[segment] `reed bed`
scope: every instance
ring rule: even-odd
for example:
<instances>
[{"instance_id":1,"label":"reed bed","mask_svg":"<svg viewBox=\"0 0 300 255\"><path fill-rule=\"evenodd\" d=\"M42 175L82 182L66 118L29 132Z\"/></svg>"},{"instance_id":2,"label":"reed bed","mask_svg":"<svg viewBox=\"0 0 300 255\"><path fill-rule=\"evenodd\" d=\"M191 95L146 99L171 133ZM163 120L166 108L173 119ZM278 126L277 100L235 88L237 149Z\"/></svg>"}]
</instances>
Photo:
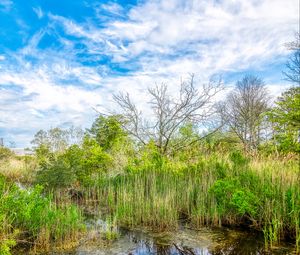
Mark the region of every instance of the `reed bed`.
<instances>
[{"instance_id":1,"label":"reed bed","mask_svg":"<svg viewBox=\"0 0 300 255\"><path fill-rule=\"evenodd\" d=\"M197 154L189 160L185 158L161 158L129 162L124 171L102 173L89 185L74 188L74 192L70 194L70 189L52 190L48 195L43 192L41 187L37 186L32 189L22 190L4 178L0 177L0 219L1 223L0 238L3 250L8 249L21 241L26 241L34 252L75 247L85 231L83 212L95 214L102 218L109 226L102 235L108 240L112 240L118 236L115 226L125 226L132 228L139 226L143 226L155 231L161 231L176 230L182 222L195 229L205 226L242 226L249 229L255 229L264 233L266 246L277 246L283 239L288 239L295 243L296 251L300 252L300 201L299 164L297 160L292 159L282 160L267 158L245 158L242 154L234 152L226 154Z\"/></svg>"},{"instance_id":2,"label":"reed bed","mask_svg":"<svg viewBox=\"0 0 300 255\"><path fill-rule=\"evenodd\" d=\"M41 251L49 251L54 249L69 248L78 245L79 237L84 230L83 219L81 212L76 205L68 203L57 203L51 198L42 193L42 189L39 185L32 189L22 190L12 183L8 181L2 176L0 176L0 238L1 239L0 254L9 254L10 249L17 244L21 244L25 245L34 252Z\"/></svg>"},{"instance_id":3,"label":"reed bed","mask_svg":"<svg viewBox=\"0 0 300 255\"><path fill-rule=\"evenodd\" d=\"M98 210L101 210L115 218L118 224L133 227L140 225L148 227L155 231L173 230L177 228L180 220L195 228L206 226L240 226L264 232L266 246L276 246L282 239L289 239L294 241L299 252L300 238L299 224L300 212L300 189L298 177L298 161L261 161L257 159L249 160L238 154L232 154L225 157L220 157L216 155L204 156L188 164L179 164L166 160L163 164L131 167L125 172L116 176L103 175L94 186L89 188L88 197L98 205Z\"/></svg>"}]
</instances>

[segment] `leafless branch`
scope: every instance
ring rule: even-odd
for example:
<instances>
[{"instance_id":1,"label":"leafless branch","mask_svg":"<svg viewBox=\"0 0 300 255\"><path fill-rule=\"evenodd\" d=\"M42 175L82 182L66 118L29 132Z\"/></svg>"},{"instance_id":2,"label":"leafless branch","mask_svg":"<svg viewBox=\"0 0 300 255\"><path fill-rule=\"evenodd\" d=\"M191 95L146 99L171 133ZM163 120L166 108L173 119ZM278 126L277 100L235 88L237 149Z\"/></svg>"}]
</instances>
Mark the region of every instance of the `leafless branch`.
<instances>
[{"instance_id":1,"label":"leafless branch","mask_svg":"<svg viewBox=\"0 0 300 255\"><path fill-rule=\"evenodd\" d=\"M229 128L241 141L247 151L258 148L261 138L260 134L263 121L262 117L264 112L268 109L268 105L269 97L263 81L255 76L245 76L242 80L237 82L234 90L228 95L226 100L219 105L219 111L222 118Z\"/></svg>"},{"instance_id":2,"label":"leafless branch","mask_svg":"<svg viewBox=\"0 0 300 255\"><path fill-rule=\"evenodd\" d=\"M170 142L181 127L188 123L198 124L201 123L205 123L209 118L215 114L214 101L216 94L220 92L223 88L220 80L216 81L211 81L198 89L194 86L194 75L190 75L189 79L181 82L180 87L179 95L175 98L169 93L167 84L156 85L154 88L149 88L148 92L151 97L149 104L152 110L154 118L154 121L150 122L145 120L146 119L131 100L128 94L121 93L114 96L114 99L121 109L121 113L126 120L124 125L127 131L145 145L149 140L154 140L162 153L166 153L170 144Z\"/></svg>"}]
</instances>

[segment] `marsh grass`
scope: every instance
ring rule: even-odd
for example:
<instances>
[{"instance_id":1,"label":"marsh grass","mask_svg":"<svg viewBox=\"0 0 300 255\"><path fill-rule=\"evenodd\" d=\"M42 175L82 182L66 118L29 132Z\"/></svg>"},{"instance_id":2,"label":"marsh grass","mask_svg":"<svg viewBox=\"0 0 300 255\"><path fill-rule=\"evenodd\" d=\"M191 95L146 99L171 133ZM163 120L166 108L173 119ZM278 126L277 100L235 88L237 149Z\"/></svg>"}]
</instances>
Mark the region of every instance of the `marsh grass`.
<instances>
[{"instance_id":1,"label":"marsh grass","mask_svg":"<svg viewBox=\"0 0 300 255\"><path fill-rule=\"evenodd\" d=\"M32 189L24 190L19 189L16 185L8 181L2 176L0 176L0 237L6 241L6 245L1 248L9 254L9 250L18 243L26 244L33 252L42 251L48 251L55 248L70 248L78 244L80 234L84 231L83 218L80 211L76 206L69 203L61 204L56 203L49 197L42 193L42 189L39 185Z\"/></svg>"},{"instance_id":2,"label":"marsh grass","mask_svg":"<svg viewBox=\"0 0 300 255\"><path fill-rule=\"evenodd\" d=\"M204 156L187 164L166 161L158 167L149 165L143 168L139 165L128 168L127 172L114 176L105 175L100 177L97 185L87 189L86 200L92 201L101 210L115 218L118 224L133 227L140 225L148 227L155 231L173 230L178 228L179 220L183 220L187 224L195 228L199 228L203 226L240 226L264 232L266 246L275 246L282 240L287 238L294 241L298 252L299 250L300 189L297 177L298 165L296 161L274 161L270 159L255 159L249 160L238 154L232 154L221 157L217 155Z\"/></svg>"},{"instance_id":3,"label":"marsh grass","mask_svg":"<svg viewBox=\"0 0 300 255\"><path fill-rule=\"evenodd\" d=\"M83 215L78 206L89 209L90 213L96 214L106 221L107 229L101 232L102 238L108 241L113 240L118 237L117 226L125 226L131 228L142 226L158 232L176 230L182 222L196 229L206 226L240 226L264 232L266 247L272 247L277 245L284 239L288 239L295 243L297 252L299 252L300 240L300 205L299 166L297 160L291 159L280 160L271 158L257 158L248 159L238 153L211 154L197 155L188 161L186 157L180 158L160 158L153 160L138 162L129 162L124 172L100 174L90 186L81 187L77 197L71 198L66 189L59 189L51 191L48 195L43 194L38 186L34 189L20 191L15 185L2 180L2 186L0 206L0 218L2 226L0 237L3 241L2 251L8 250L15 245L14 240L27 240L33 252L66 249L76 246L85 231L83 224ZM26 176L32 176L31 163L25 169L24 161L16 161L15 167L4 173L11 180L18 180ZM11 161L8 166L15 164Z\"/></svg>"},{"instance_id":4,"label":"marsh grass","mask_svg":"<svg viewBox=\"0 0 300 255\"><path fill-rule=\"evenodd\" d=\"M0 161L0 174L1 174L10 180L17 182L24 183L32 183L35 177L37 166L37 162L35 158L31 156L16 156L14 155L1 160Z\"/></svg>"}]
</instances>

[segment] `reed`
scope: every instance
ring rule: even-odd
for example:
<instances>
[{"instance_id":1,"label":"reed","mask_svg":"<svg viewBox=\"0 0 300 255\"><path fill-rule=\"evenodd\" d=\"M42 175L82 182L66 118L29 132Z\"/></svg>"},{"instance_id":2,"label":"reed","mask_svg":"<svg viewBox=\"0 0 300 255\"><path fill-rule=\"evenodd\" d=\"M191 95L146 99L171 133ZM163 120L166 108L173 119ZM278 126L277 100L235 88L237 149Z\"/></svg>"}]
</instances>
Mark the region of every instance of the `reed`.
<instances>
[{"instance_id":1,"label":"reed","mask_svg":"<svg viewBox=\"0 0 300 255\"><path fill-rule=\"evenodd\" d=\"M51 197L46 196L42 193L42 189L39 185L32 189L22 190L12 183L8 181L2 176L0 176L0 236L7 243L3 250L8 254L11 247L18 243L26 243L34 252L39 250L46 251L56 248L69 248L78 244L79 236L84 229L83 220L80 210L76 206L69 203L63 204L58 204L53 201Z\"/></svg>"},{"instance_id":2,"label":"reed","mask_svg":"<svg viewBox=\"0 0 300 255\"><path fill-rule=\"evenodd\" d=\"M24 157L16 156L12 156L7 158L0 160L0 173L10 180L17 182L24 183L31 183L33 182L37 166L37 162L35 158L31 156L22 156Z\"/></svg>"},{"instance_id":3,"label":"reed","mask_svg":"<svg viewBox=\"0 0 300 255\"><path fill-rule=\"evenodd\" d=\"M300 240L300 191L298 175L298 162L292 159L279 161L271 158L254 158L250 160L239 153L232 153L195 155L192 159L182 158L171 158L145 159L135 162L129 162L125 170L116 174L112 172L99 174L90 186L81 187L81 195L74 200L65 190L54 190L48 195L43 194L41 187L37 186L33 189L27 190L21 190L15 185L1 177L0 184L0 219L2 226L0 230L0 239L7 240L5 249L14 246L13 240L22 238L31 243L31 247L35 251L41 250L46 251L55 248L69 248L77 245L81 235L84 231L82 213L76 204L99 215L105 220L108 227L101 235L107 240L113 240L119 235L116 226L126 226L132 228L139 226L150 228L155 231L161 231L177 229L181 220L193 228L199 228L205 226L243 226L264 232L266 246L275 246L287 237L294 241L297 252L299 252ZM30 235L25 237L24 232Z\"/></svg>"},{"instance_id":4,"label":"reed","mask_svg":"<svg viewBox=\"0 0 300 255\"><path fill-rule=\"evenodd\" d=\"M234 226L243 226L263 231L267 245L272 246L277 245L283 238L292 238L299 252L300 187L297 178L297 161L280 161L254 159L251 161L239 155L232 155L221 156L214 155L204 156L186 164L166 160L163 164L158 167L149 165L145 166L137 165L136 167L132 166L123 174L115 176L105 175L100 177L98 184L88 191L89 195L97 194L95 199L99 209L115 218L118 224L133 227L140 225L148 227L155 231L172 230L177 228L179 220L183 220L192 227L197 228L203 226L219 226L223 225Z\"/></svg>"}]
</instances>

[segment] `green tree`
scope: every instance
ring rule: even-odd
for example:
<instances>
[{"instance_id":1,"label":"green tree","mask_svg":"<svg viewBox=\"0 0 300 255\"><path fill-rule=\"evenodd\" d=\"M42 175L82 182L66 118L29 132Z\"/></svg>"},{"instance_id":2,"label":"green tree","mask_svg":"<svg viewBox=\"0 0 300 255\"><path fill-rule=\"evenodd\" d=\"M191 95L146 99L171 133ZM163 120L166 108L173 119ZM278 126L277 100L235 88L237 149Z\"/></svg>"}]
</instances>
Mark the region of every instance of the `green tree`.
<instances>
[{"instance_id":1,"label":"green tree","mask_svg":"<svg viewBox=\"0 0 300 255\"><path fill-rule=\"evenodd\" d=\"M95 140L88 137L85 137L83 142L82 149L83 151L81 160L80 165L81 163L81 171L77 171L78 179L82 182L83 182L87 183L96 178L97 179L100 174L103 173L107 172L112 162L112 159L110 155L106 152L104 150Z\"/></svg>"},{"instance_id":2,"label":"green tree","mask_svg":"<svg viewBox=\"0 0 300 255\"><path fill-rule=\"evenodd\" d=\"M274 133L273 138L278 149L283 152L300 152L300 147L299 143L300 135L300 87L293 87L282 93L282 94L275 103L275 106L268 114L269 119L273 125Z\"/></svg>"},{"instance_id":3,"label":"green tree","mask_svg":"<svg viewBox=\"0 0 300 255\"><path fill-rule=\"evenodd\" d=\"M126 136L127 136L125 131L123 129L121 123L121 116L117 115L107 116L100 115L93 123L91 128L87 130L89 135L96 140L99 145L105 150L109 150L110 149L115 145L116 145L125 140Z\"/></svg>"}]
</instances>

